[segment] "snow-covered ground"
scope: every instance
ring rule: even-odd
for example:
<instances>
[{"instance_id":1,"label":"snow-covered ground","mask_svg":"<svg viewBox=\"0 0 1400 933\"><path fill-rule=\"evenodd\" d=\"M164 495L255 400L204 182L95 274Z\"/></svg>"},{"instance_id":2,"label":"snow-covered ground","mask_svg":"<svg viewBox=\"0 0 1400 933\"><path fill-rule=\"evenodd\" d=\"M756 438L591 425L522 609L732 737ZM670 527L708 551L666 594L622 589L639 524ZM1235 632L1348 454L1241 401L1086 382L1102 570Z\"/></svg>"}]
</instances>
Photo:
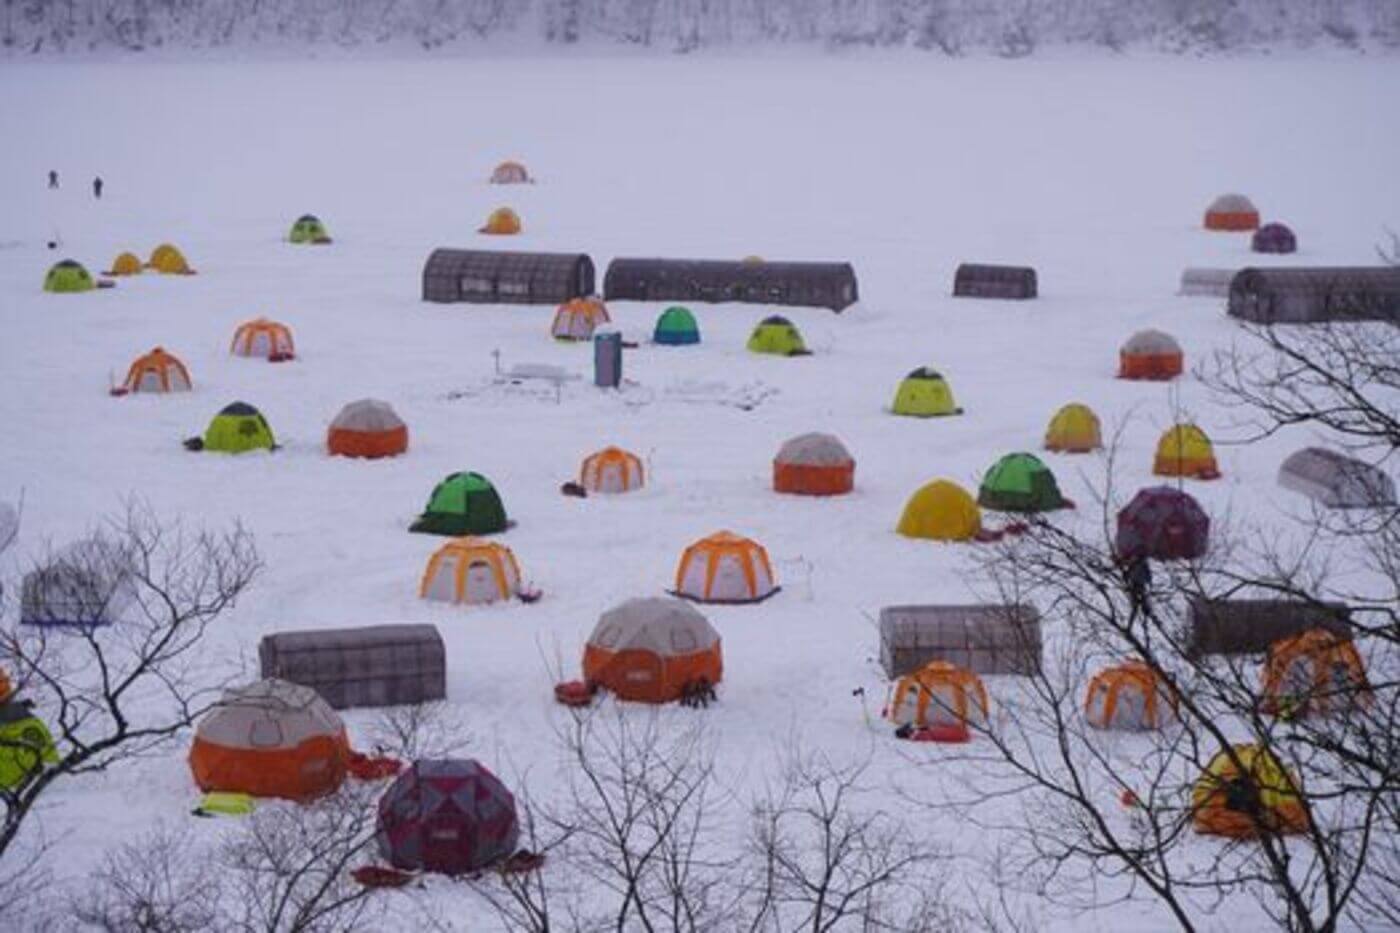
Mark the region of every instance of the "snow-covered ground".
<instances>
[{"instance_id":1,"label":"snow-covered ground","mask_svg":"<svg viewBox=\"0 0 1400 933\"><path fill-rule=\"evenodd\" d=\"M435 622L449 645L449 695L473 734L471 753L502 773L529 768L541 797L552 791L555 660L572 675L597 614L623 599L663 592L686 543L725 528L766 543L785 590L758 607L705 607L724 639L726 675L712 720L725 772L740 790L757 785L791 737L847 755L874 750L881 775L910 768L851 692L863 686L872 716L884 691L872 618L882 604L974 599L966 547L905 540L892 530L906 498L924 481L947 476L974 490L982 471L1005 452L1038 449L1047 418L1065 401L1089 402L1110 426L1124 423L1120 486L1148 484L1155 440L1181 410L1226 442L1231 426L1193 379L1142 385L1114 379L1119 343L1149 325L1177 335L1191 364L1237 336L1216 300L1175 297L1181 268L1255 263L1371 263L1385 224L1400 225L1400 68L1394 59L963 61L894 56L886 58L513 59L301 64L25 64L0 67L0 422L6 426L0 497L24 496L24 531L9 564L78 536L136 492L163 513L217 525L238 516L254 532L268 568L213 638L216 651L254 677L256 641L269 631L392 621ZM852 261L863 300L845 313L789 309L816 354L788 360L747 354L743 342L765 307L697 305L702 345L628 351L624 394L592 389L590 349L550 340L551 308L423 304L419 298L422 261L437 246L588 251L601 268L617 254ZM497 483L516 526L503 536L545 598L537 604L458 609L417 599L418 576L440 539L405 531L438 479L455 470L479 470ZM78 877L108 845L192 807L197 792L180 751L66 786L41 816L64 876ZM1248 447L1220 444L1223 480L1190 488L1208 508L1267 528L1288 497L1273 484L1280 457L1310 439L1300 432ZM784 438L814 429L839 434L858 460L854 495L820 501L772 493L770 460ZM98 272L125 248L143 254L166 239L181 246L200 275L124 279L116 289L79 296L49 296L39 289L49 263L68 255ZM410 453L385 463L327 457L325 427L343 403L369 395L390 401L411 426ZM1260 261L1244 236L1204 233L1200 214L1216 194L1237 189L1299 234L1297 256ZM261 408L285 450L234 458L187 454L179 444L237 398ZM637 495L576 500L558 494L587 453L613 443L645 456L651 484ZM1034 264L1043 297L1026 304L951 299L952 270L963 260ZM106 390L137 355L161 344L189 364L197 389L186 396L110 398ZM945 373L966 415L926 421L886 413L900 377L922 364ZM235 325L262 314L293 327L300 358L277 366L228 355ZM582 375L559 394L492 387L497 349L502 363L550 362ZM1091 917L1045 914L1046 929L1156 929L1163 917L1122 908ZM1068 496L1085 502L1103 462L1046 455ZM292 219L307 211L325 220L336 244L316 250L282 242ZM505 243L473 232L502 203L521 212L525 234ZM485 184L492 165L512 156L526 162L540 183L508 189ZM618 302L609 309L626 332L645 338L660 306ZM996 841L921 814L964 855L985 854ZM1215 918L1243 930L1258 916L1244 903ZM87 190L97 173L108 185L100 203ZM45 190L48 169L62 173L62 189Z\"/></svg>"}]
</instances>

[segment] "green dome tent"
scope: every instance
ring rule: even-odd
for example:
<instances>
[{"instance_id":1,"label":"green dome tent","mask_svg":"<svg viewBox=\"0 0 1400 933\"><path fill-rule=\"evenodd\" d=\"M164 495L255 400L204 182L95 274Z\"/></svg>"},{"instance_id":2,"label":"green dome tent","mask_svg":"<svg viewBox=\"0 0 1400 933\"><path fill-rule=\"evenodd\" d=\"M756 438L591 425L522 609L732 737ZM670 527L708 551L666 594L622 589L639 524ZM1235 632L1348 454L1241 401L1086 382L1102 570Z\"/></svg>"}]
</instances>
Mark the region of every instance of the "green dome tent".
<instances>
[{"instance_id":1,"label":"green dome tent","mask_svg":"<svg viewBox=\"0 0 1400 933\"><path fill-rule=\"evenodd\" d=\"M46 276L43 288L48 293L78 293L93 290L97 285L87 269L74 260L65 259L52 266Z\"/></svg>"},{"instance_id":2,"label":"green dome tent","mask_svg":"<svg viewBox=\"0 0 1400 933\"><path fill-rule=\"evenodd\" d=\"M330 237L324 225L319 218L309 213L298 218L292 226L288 236L289 242L296 244L328 244L332 242Z\"/></svg>"},{"instance_id":3,"label":"green dome tent","mask_svg":"<svg viewBox=\"0 0 1400 933\"><path fill-rule=\"evenodd\" d=\"M186 444L189 449L237 454L260 449L273 450L276 446L273 433L264 416L252 405L239 401L228 405L212 419L202 438L193 439Z\"/></svg>"},{"instance_id":4,"label":"green dome tent","mask_svg":"<svg viewBox=\"0 0 1400 933\"><path fill-rule=\"evenodd\" d=\"M982 507L999 511L1020 512L1036 512L1049 511L1067 507L1068 503L1061 494L1052 471L1037 457L1028 453L1014 453L1002 457L986 472L979 490L978 502Z\"/></svg>"},{"instance_id":5,"label":"green dome tent","mask_svg":"<svg viewBox=\"0 0 1400 933\"><path fill-rule=\"evenodd\" d=\"M683 306L671 306L662 313L656 322L653 339L655 343L665 345L688 345L700 343L700 335L697 322L692 312Z\"/></svg>"},{"instance_id":6,"label":"green dome tent","mask_svg":"<svg viewBox=\"0 0 1400 933\"><path fill-rule=\"evenodd\" d=\"M762 320L754 329L747 343L747 348L750 352L790 356L808 355L809 353L799 331L791 321L780 315L772 315Z\"/></svg>"},{"instance_id":7,"label":"green dome tent","mask_svg":"<svg viewBox=\"0 0 1400 933\"><path fill-rule=\"evenodd\" d=\"M430 497L426 509L410 527L410 531L451 536L488 534L501 531L508 527L508 521L502 501L496 489L486 477L474 472L458 472L450 475L436 485Z\"/></svg>"},{"instance_id":8,"label":"green dome tent","mask_svg":"<svg viewBox=\"0 0 1400 933\"><path fill-rule=\"evenodd\" d=\"M13 790L27 783L47 766L58 763L59 756L48 727L32 711L32 705L27 701L11 699L0 704L0 790Z\"/></svg>"},{"instance_id":9,"label":"green dome tent","mask_svg":"<svg viewBox=\"0 0 1400 933\"><path fill-rule=\"evenodd\" d=\"M962 409L956 406L950 387L942 375L930 368L920 367L909 374L899 385L892 408L894 414L918 417L930 417L962 414Z\"/></svg>"}]
</instances>

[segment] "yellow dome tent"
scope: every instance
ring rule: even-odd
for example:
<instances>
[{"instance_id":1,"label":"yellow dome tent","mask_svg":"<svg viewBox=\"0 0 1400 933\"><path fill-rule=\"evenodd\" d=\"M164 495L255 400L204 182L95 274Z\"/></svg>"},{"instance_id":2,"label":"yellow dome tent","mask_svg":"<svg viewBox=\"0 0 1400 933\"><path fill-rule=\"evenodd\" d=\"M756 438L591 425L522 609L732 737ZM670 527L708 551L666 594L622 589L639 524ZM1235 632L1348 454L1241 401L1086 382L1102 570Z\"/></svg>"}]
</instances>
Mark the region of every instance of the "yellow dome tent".
<instances>
[{"instance_id":1,"label":"yellow dome tent","mask_svg":"<svg viewBox=\"0 0 1400 933\"><path fill-rule=\"evenodd\" d=\"M102 274L113 276L127 276L140 274L143 268L140 259L132 252L122 252L114 259L110 269Z\"/></svg>"},{"instance_id":2,"label":"yellow dome tent","mask_svg":"<svg viewBox=\"0 0 1400 933\"><path fill-rule=\"evenodd\" d=\"M146 267L162 274L175 275L190 275L194 273L184 256L178 248L171 244L167 243L157 246L152 253Z\"/></svg>"},{"instance_id":3,"label":"yellow dome tent","mask_svg":"<svg viewBox=\"0 0 1400 933\"><path fill-rule=\"evenodd\" d=\"M1052 418L1046 432L1044 445L1047 450L1068 453L1085 453L1100 449L1102 445L1100 422L1095 413L1086 405L1079 403L1070 403L1059 409Z\"/></svg>"},{"instance_id":4,"label":"yellow dome tent","mask_svg":"<svg viewBox=\"0 0 1400 933\"><path fill-rule=\"evenodd\" d=\"M1154 474L1162 476L1195 478L1204 480L1217 479L1220 475L1210 440L1198 426L1188 423L1182 423L1174 426L1164 433L1158 443L1153 470Z\"/></svg>"},{"instance_id":5,"label":"yellow dome tent","mask_svg":"<svg viewBox=\"0 0 1400 933\"><path fill-rule=\"evenodd\" d=\"M939 373L927 367L920 367L909 374L899 385L892 407L893 414L920 417L944 416L962 414L962 409L956 406L949 384Z\"/></svg>"},{"instance_id":6,"label":"yellow dome tent","mask_svg":"<svg viewBox=\"0 0 1400 933\"><path fill-rule=\"evenodd\" d=\"M980 510L973 496L953 481L939 479L928 483L915 492L906 505L897 527L898 534L908 537L952 541L968 540L977 536L981 530Z\"/></svg>"},{"instance_id":7,"label":"yellow dome tent","mask_svg":"<svg viewBox=\"0 0 1400 933\"><path fill-rule=\"evenodd\" d=\"M1198 833L1238 838L1254 838L1263 833L1300 833L1306 831L1309 822L1299 779L1268 750L1250 743L1233 746L1233 757L1226 751L1218 752L1192 789L1192 811L1194 827Z\"/></svg>"}]
</instances>

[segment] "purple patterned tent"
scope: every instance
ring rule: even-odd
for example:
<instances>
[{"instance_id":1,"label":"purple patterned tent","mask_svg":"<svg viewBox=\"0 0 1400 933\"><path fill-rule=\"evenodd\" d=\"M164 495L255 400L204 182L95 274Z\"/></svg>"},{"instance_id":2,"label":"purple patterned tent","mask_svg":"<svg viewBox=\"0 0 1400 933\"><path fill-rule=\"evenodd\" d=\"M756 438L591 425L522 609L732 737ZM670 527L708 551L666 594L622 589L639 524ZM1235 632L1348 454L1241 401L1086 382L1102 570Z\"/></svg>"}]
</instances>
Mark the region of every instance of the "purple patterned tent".
<instances>
[{"instance_id":1,"label":"purple patterned tent","mask_svg":"<svg viewBox=\"0 0 1400 933\"><path fill-rule=\"evenodd\" d=\"M1158 486L1141 490L1118 514L1115 548L1120 559L1151 558L1166 560L1195 558L1203 555L1207 549L1209 537L1209 520L1199 504L1188 494L1169 486Z\"/></svg>"},{"instance_id":2,"label":"purple patterned tent","mask_svg":"<svg viewBox=\"0 0 1400 933\"><path fill-rule=\"evenodd\" d=\"M1297 247L1296 236L1291 229L1282 223L1273 222L1263 225L1254 232L1252 239L1252 251L1259 253L1288 254L1296 252Z\"/></svg>"},{"instance_id":3,"label":"purple patterned tent","mask_svg":"<svg viewBox=\"0 0 1400 933\"><path fill-rule=\"evenodd\" d=\"M378 807L377 842L381 856L398 869L460 874L478 870L513 855L516 849L519 831L514 797L491 772L474 760L449 759L445 760L419 760L401 773L380 799Z\"/></svg>"}]
</instances>

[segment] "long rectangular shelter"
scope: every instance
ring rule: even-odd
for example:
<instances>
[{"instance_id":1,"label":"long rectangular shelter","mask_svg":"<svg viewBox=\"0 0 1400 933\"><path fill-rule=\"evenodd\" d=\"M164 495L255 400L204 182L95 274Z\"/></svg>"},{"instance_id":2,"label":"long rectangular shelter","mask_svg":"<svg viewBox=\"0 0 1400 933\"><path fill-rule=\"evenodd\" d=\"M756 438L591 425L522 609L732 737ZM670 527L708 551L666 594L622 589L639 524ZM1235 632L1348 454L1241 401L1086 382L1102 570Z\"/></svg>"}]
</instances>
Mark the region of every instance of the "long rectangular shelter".
<instances>
[{"instance_id":1,"label":"long rectangular shelter","mask_svg":"<svg viewBox=\"0 0 1400 933\"><path fill-rule=\"evenodd\" d=\"M1400 267L1321 267L1245 268L1232 278L1229 289L1228 312L1232 317L1263 324L1377 320L1400 323Z\"/></svg>"},{"instance_id":2,"label":"long rectangular shelter","mask_svg":"<svg viewBox=\"0 0 1400 933\"><path fill-rule=\"evenodd\" d=\"M604 281L605 300L678 301L714 303L733 302L786 306L824 307L839 312L859 300L856 274L851 264L834 262L774 262L753 260L739 261L646 258L616 258L608 265Z\"/></svg>"},{"instance_id":3,"label":"long rectangular shelter","mask_svg":"<svg viewBox=\"0 0 1400 933\"><path fill-rule=\"evenodd\" d=\"M459 302L491 304L559 304L574 298L595 294L595 267L589 255L578 253L534 253L438 248L430 255L423 269L423 300L442 303Z\"/></svg>"}]
</instances>

